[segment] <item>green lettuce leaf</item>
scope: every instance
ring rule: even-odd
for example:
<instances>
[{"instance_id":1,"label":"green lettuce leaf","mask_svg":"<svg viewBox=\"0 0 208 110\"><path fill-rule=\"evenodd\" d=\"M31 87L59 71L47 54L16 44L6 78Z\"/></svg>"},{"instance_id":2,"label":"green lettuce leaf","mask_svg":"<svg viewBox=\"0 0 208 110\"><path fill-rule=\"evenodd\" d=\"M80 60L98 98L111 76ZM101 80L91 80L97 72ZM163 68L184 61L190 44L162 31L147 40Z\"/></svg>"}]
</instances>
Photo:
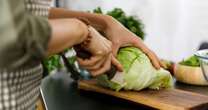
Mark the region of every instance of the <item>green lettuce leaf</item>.
<instances>
[{"instance_id":1,"label":"green lettuce leaf","mask_svg":"<svg viewBox=\"0 0 208 110\"><path fill-rule=\"evenodd\" d=\"M182 65L191 66L195 67L199 67L200 65L199 59L194 55L190 57L186 59L185 59L179 63Z\"/></svg>"},{"instance_id":2,"label":"green lettuce leaf","mask_svg":"<svg viewBox=\"0 0 208 110\"><path fill-rule=\"evenodd\" d=\"M133 47L124 47L126 48L121 48L118 53L117 58L123 66L124 70L124 72L122 73L115 73L120 75L115 75L113 79L109 80L106 74L102 75L97 78L98 84L102 85L103 86L108 87L114 90L119 91L120 89L131 90L136 90L138 91L147 88L153 89L168 88L173 86L173 80L171 74L167 71L161 68L160 70L156 70L152 65L150 60L149 59L142 51L137 48ZM121 80L122 78L122 82Z\"/></svg>"}]
</instances>

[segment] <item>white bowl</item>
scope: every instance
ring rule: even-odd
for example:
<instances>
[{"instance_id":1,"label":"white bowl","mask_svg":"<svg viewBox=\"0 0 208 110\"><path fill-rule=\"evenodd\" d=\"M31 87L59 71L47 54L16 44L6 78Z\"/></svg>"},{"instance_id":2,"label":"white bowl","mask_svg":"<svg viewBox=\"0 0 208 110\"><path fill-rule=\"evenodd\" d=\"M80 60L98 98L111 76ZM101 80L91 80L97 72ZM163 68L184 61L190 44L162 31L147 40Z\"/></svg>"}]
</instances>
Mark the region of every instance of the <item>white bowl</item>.
<instances>
[{"instance_id":1,"label":"white bowl","mask_svg":"<svg viewBox=\"0 0 208 110\"><path fill-rule=\"evenodd\" d=\"M198 58L200 62L200 67L201 65L202 72L206 80L208 81L208 49L203 50L197 51L197 53L195 54Z\"/></svg>"}]
</instances>

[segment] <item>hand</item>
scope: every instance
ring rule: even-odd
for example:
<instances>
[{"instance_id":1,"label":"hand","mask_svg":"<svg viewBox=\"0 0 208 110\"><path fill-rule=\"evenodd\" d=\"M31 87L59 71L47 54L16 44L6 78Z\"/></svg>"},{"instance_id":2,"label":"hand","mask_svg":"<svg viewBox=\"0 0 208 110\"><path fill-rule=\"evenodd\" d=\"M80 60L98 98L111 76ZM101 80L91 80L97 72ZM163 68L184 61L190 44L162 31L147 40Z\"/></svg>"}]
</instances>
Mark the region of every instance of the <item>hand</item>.
<instances>
[{"instance_id":1,"label":"hand","mask_svg":"<svg viewBox=\"0 0 208 110\"><path fill-rule=\"evenodd\" d=\"M106 17L107 27L104 33L105 33L107 38L112 42L113 46L113 55L116 56L118 51L120 47L130 46L134 46L142 50L150 59L153 65L156 69L158 69L162 66L159 59L158 58L155 53L148 48L143 42L140 38L133 33L131 32L127 29L121 24L113 18L108 16L107 17L105 16Z\"/></svg>"},{"instance_id":2,"label":"hand","mask_svg":"<svg viewBox=\"0 0 208 110\"><path fill-rule=\"evenodd\" d=\"M121 65L113 55L112 52L112 43L104 37L97 32L94 28L90 27L89 28L89 33L92 38L91 39L89 43L84 49L92 54L93 55L89 58L91 59L83 59L78 57L78 62L80 65L81 66L89 71L92 75L92 76L96 76L106 72L107 71L111 68L111 64L114 64L120 72L121 70L122 72L122 67Z\"/></svg>"}]
</instances>

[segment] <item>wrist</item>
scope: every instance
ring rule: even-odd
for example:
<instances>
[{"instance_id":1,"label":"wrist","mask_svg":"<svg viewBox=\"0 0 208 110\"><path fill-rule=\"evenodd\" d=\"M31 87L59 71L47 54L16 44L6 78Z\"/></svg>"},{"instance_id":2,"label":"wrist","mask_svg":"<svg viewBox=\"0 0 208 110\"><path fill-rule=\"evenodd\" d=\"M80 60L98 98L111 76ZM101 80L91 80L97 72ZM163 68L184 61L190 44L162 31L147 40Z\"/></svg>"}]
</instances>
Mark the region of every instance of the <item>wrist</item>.
<instances>
[{"instance_id":1,"label":"wrist","mask_svg":"<svg viewBox=\"0 0 208 110\"><path fill-rule=\"evenodd\" d=\"M114 21L114 18L112 16L106 15L102 15L103 21L104 22L100 25L103 25L103 27L102 31L105 31L111 27Z\"/></svg>"},{"instance_id":2,"label":"wrist","mask_svg":"<svg viewBox=\"0 0 208 110\"><path fill-rule=\"evenodd\" d=\"M109 15L103 15L104 17L104 21L106 25L106 29L108 29L112 27L113 26L119 22L116 20L116 19Z\"/></svg>"},{"instance_id":3,"label":"wrist","mask_svg":"<svg viewBox=\"0 0 208 110\"><path fill-rule=\"evenodd\" d=\"M107 37L109 40L110 38L108 37L112 37L111 36L110 34L112 33L112 30L114 30L118 29L117 24L118 20L117 22L113 17L108 15L103 15L105 16L105 20L106 26L104 30L102 30L104 33L106 38ZM115 26L116 26L116 27L115 28Z\"/></svg>"},{"instance_id":4,"label":"wrist","mask_svg":"<svg viewBox=\"0 0 208 110\"><path fill-rule=\"evenodd\" d=\"M80 18L82 17L76 19L80 20L83 24L85 24L87 28L87 34L84 35L84 40L81 40L83 41L74 47L79 47L84 48L88 47L89 44L91 40L90 32L89 27L90 29L90 21L89 23L88 19L84 18Z\"/></svg>"},{"instance_id":5,"label":"wrist","mask_svg":"<svg viewBox=\"0 0 208 110\"><path fill-rule=\"evenodd\" d=\"M85 41L89 35L88 25L83 22L79 20L76 21L78 21L82 31L80 32L80 36L78 38L79 41L76 43L79 44Z\"/></svg>"},{"instance_id":6,"label":"wrist","mask_svg":"<svg viewBox=\"0 0 208 110\"><path fill-rule=\"evenodd\" d=\"M83 18L87 19L90 23L90 25L96 29L98 31L103 31L107 29L108 28L108 24L109 20L108 22L109 16L107 15L98 14L92 13L87 13L88 16L84 17Z\"/></svg>"}]
</instances>

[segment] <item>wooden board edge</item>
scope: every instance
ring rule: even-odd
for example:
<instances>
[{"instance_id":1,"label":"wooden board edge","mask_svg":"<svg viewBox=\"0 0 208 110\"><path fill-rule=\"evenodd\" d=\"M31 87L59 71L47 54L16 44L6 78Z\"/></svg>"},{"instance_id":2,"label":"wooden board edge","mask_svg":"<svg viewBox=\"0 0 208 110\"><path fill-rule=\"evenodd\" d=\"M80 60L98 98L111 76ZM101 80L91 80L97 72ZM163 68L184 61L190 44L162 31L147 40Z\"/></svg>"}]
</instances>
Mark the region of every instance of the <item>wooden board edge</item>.
<instances>
[{"instance_id":1,"label":"wooden board edge","mask_svg":"<svg viewBox=\"0 0 208 110\"><path fill-rule=\"evenodd\" d=\"M89 84L86 84L85 81L79 81L78 84L78 89L85 90L85 91L89 91L96 92L109 95L114 96L121 99L128 100L132 101L133 102L142 104L148 106L158 109L163 110L167 110L167 108L169 108L168 110L188 110L191 108L186 108L178 106L171 105L164 103L156 104L153 102L158 102L156 101L148 101L148 105L147 103L144 99L139 102L134 98L130 98L127 96L122 94L121 93L119 98L116 94L115 96L115 91L105 89L106 88L103 88L95 86L89 86ZM107 92L105 91L107 90Z\"/></svg>"}]
</instances>

